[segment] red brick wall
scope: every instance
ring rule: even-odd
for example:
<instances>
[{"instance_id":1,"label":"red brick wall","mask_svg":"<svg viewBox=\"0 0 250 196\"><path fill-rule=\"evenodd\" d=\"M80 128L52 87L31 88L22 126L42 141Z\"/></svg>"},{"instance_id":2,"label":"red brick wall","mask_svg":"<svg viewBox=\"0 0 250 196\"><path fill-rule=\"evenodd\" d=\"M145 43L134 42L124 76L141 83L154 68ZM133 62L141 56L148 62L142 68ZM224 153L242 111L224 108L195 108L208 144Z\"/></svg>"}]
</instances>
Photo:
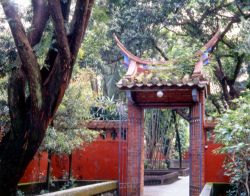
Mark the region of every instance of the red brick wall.
<instances>
[{"instance_id":1,"label":"red brick wall","mask_svg":"<svg viewBox=\"0 0 250 196\"><path fill-rule=\"evenodd\" d=\"M100 140L93 143L89 146L83 151L76 151L73 155L73 176L78 179L91 180L95 179L96 180L117 180L118 178L118 146L119 144L117 140L115 141L111 140L107 141L103 140L103 141Z\"/></svg>"},{"instance_id":2,"label":"red brick wall","mask_svg":"<svg viewBox=\"0 0 250 196\"><path fill-rule=\"evenodd\" d=\"M91 180L118 180L118 149L119 143L117 137L114 141L111 137L109 132L108 137L105 139L100 138L95 141L82 150L78 150L73 153L72 168L73 177L76 179ZM38 160L38 155L36 155L27 168L23 177L20 182L28 182L45 181L47 169L47 153L42 153L42 157ZM63 156L53 155L51 163L52 169L52 177L58 179L62 179L63 177L67 177L68 167L69 162L68 160L68 156ZM123 153L123 159L126 163L126 155L127 154ZM126 153L126 145L123 145L124 151ZM122 143L127 143L124 139Z\"/></svg>"},{"instance_id":3,"label":"red brick wall","mask_svg":"<svg viewBox=\"0 0 250 196\"><path fill-rule=\"evenodd\" d=\"M214 144L213 139L208 141L207 140L206 145L207 147L205 151L205 182L217 182L228 183L230 178L224 175L224 170L223 166L224 160L226 155L216 154L215 155L213 151L219 147L220 147L220 144Z\"/></svg>"}]
</instances>

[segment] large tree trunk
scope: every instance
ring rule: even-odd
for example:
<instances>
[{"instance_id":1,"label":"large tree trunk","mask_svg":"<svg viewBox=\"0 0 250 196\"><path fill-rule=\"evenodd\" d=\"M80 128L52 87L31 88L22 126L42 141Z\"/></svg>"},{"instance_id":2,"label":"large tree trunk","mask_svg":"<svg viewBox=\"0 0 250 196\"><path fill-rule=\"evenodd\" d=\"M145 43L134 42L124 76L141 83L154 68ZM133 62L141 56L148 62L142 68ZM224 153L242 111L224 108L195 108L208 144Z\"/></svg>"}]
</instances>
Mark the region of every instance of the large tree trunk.
<instances>
[{"instance_id":1,"label":"large tree trunk","mask_svg":"<svg viewBox=\"0 0 250 196\"><path fill-rule=\"evenodd\" d=\"M32 0L33 10L32 31L27 35L20 19L13 5L8 1L1 1L1 3L11 30L20 59L20 64L16 70L14 70L10 78L8 90L8 98L11 122L11 130L4 136L0 145L0 192L1 196L15 195L17 184L23 175L26 168L38 149L43 140L46 131L58 107L61 102L65 91L68 86L71 76L74 64L86 30L92 7L94 0L77 0L74 12L73 18L70 24L70 34L67 34L65 25L68 21L69 17L70 0L66 2L58 0L49 1L43 0ZM54 25L55 38L57 50L53 51L49 50L46 63L50 65L49 70L45 71L43 68L40 72L40 67L37 62L37 59L33 51L33 47L40 41L50 14ZM46 10L50 10L49 14Z\"/></svg>"},{"instance_id":2,"label":"large tree trunk","mask_svg":"<svg viewBox=\"0 0 250 196\"><path fill-rule=\"evenodd\" d=\"M0 175L0 189L1 195L15 195L16 190L16 186L22 176L23 176L25 169L30 161L31 161L39 146L41 142L44 135L45 129L40 126L41 121L37 119L35 120L27 119L29 125L24 125L24 130L20 129L20 134L18 138L12 134L8 134L5 139L6 140L8 139L3 149L3 152L1 152Z\"/></svg>"}]
</instances>

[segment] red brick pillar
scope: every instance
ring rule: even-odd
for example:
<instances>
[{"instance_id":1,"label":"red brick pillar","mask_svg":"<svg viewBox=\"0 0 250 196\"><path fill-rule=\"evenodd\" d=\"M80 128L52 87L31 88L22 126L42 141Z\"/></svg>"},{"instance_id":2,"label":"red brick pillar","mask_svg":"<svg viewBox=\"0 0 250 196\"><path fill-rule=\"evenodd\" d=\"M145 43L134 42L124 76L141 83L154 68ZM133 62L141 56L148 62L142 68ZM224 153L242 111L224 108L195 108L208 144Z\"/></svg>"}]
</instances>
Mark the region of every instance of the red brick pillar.
<instances>
[{"instance_id":1,"label":"red brick pillar","mask_svg":"<svg viewBox=\"0 0 250 196\"><path fill-rule=\"evenodd\" d=\"M199 196L200 193L204 185L204 168L205 164L204 149L205 141L204 122L205 110L204 103L205 99L204 95L204 91L202 90L203 91L199 91L199 100L192 106L191 111L190 132L190 186L190 196Z\"/></svg>"},{"instance_id":2,"label":"red brick pillar","mask_svg":"<svg viewBox=\"0 0 250 196\"><path fill-rule=\"evenodd\" d=\"M128 150L127 155L128 155L127 160L127 196L138 196L143 195L144 177L144 124L143 109L129 102L128 107L128 124L127 139L128 147L127 145Z\"/></svg>"}]
</instances>

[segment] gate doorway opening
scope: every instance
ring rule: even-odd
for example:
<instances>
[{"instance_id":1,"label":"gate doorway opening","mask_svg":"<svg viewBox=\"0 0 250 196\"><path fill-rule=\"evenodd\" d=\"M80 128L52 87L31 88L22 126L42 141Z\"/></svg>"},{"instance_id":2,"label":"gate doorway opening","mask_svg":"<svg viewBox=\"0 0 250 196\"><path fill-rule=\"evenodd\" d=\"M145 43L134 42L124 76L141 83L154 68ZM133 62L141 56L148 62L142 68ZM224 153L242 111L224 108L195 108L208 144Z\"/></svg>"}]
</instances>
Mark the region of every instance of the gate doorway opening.
<instances>
[{"instance_id":1,"label":"gate doorway opening","mask_svg":"<svg viewBox=\"0 0 250 196\"><path fill-rule=\"evenodd\" d=\"M189 108L181 110L161 109L157 109L145 109L144 112L144 145L145 153L144 168L148 170L165 170L169 168L186 168L188 167L187 163L189 158L188 154L189 150L189 123L182 117L178 113L189 115Z\"/></svg>"},{"instance_id":2,"label":"gate doorway opening","mask_svg":"<svg viewBox=\"0 0 250 196\"><path fill-rule=\"evenodd\" d=\"M189 123L182 117L178 113L189 115L189 109L178 110L164 109L144 109L144 149L145 153L144 166L144 185L149 185L168 184L173 182L177 180L179 176L184 176L188 175L189 163Z\"/></svg>"}]
</instances>

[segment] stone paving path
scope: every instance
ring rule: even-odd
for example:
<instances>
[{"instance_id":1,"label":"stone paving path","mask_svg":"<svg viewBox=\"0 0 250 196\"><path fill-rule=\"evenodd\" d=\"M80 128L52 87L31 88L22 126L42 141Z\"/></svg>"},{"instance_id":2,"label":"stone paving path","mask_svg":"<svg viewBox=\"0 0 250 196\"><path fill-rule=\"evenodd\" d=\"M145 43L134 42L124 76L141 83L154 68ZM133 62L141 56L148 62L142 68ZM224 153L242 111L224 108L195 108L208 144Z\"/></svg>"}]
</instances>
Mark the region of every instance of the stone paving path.
<instances>
[{"instance_id":1,"label":"stone paving path","mask_svg":"<svg viewBox=\"0 0 250 196\"><path fill-rule=\"evenodd\" d=\"M187 176L184 177L179 177L179 180L171 184L167 185L147 186L144 186L144 196L189 196L189 177Z\"/></svg>"}]
</instances>

